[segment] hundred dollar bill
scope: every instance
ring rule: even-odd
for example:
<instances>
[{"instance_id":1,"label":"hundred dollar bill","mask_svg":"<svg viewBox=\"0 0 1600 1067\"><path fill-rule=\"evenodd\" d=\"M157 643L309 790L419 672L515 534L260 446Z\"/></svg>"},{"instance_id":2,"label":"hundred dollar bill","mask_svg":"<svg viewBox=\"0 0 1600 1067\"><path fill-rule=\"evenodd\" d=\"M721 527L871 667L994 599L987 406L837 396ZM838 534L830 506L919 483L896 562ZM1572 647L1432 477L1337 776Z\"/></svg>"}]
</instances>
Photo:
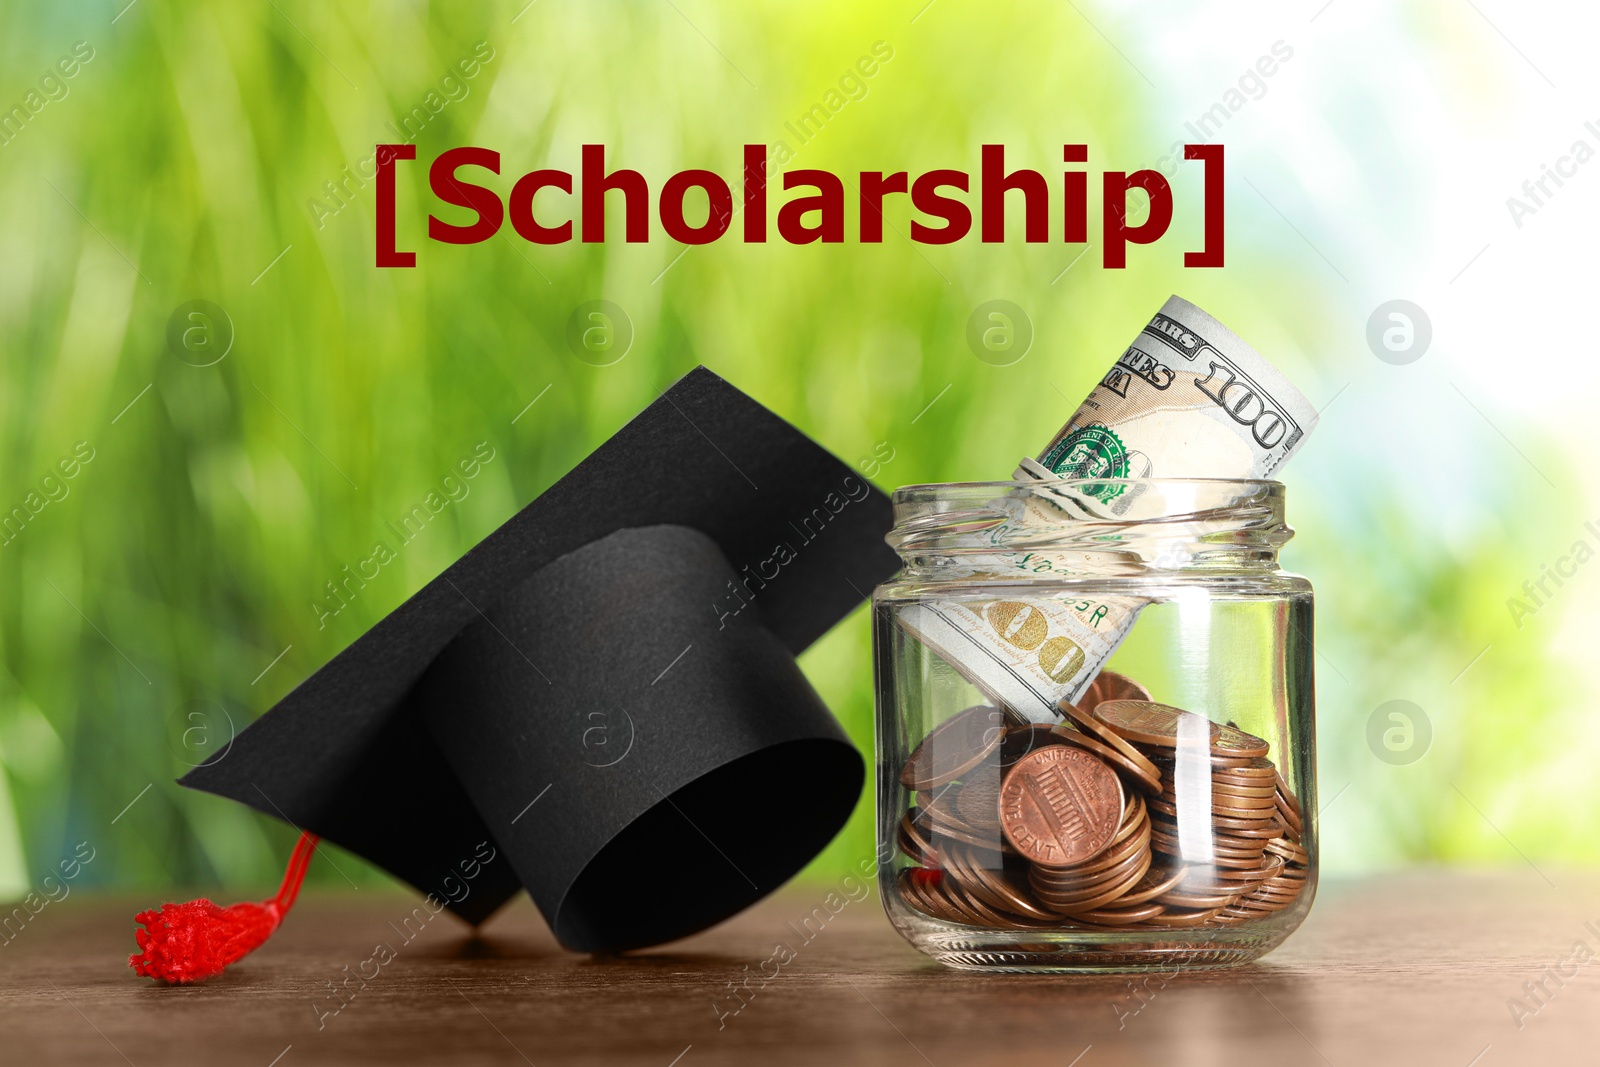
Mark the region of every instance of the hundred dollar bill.
<instances>
[{"instance_id":1,"label":"hundred dollar bill","mask_svg":"<svg viewBox=\"0 0 1600 1067\"><path fill-rule=\"evenodd\" d=\"M1036 459L1023 459L1014 479L1076 479L1056 492L1046 485L1023 507L1008 507L1009 518L990 533L997 548L1018 528L1080 518L1114 519L1125 515L1142 489L1120 479L1173 478L1271 478L1298 449L1318 421L1314 407L1274 366L1226 327L1193 304L1174 296L1165 304ZM898 623L939 654L981 690L1033 722L1058 722L1057 703L1077 700L1129 632L1146 600L1125 597L1083 599L1045 596L986 601L932 601L900 608ZM1039 565L1060 574L1074 571L1072 557L1046 557ZM1030 558L1012 561L1029 570Z\"/></svg>"}]
</instances>

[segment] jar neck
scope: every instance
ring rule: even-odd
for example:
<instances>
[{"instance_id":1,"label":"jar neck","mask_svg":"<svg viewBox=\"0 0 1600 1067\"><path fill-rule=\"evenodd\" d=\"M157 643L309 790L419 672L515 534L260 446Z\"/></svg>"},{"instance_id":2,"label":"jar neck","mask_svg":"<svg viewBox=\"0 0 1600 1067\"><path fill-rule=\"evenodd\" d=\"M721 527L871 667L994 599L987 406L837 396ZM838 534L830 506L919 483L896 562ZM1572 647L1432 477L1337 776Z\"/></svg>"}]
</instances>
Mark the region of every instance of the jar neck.
<instances>
[{"instance_id":1,"label":"jar neck","mask_svg":"<svg viewBox=\"0 0 1600 1067\"><path fill-rule=\"evenodd\" d=\"M985 576L1013 580L1189 574L1206 576L1275 573L1279 549L1293 535L1284 518L1284 488L1281 483L1256 480L1133 479L1127 480L1061 480L907 486L894 493L895 526L886 539L902 558L908 577L936 580Z\"/></svg>"}]
</instances>

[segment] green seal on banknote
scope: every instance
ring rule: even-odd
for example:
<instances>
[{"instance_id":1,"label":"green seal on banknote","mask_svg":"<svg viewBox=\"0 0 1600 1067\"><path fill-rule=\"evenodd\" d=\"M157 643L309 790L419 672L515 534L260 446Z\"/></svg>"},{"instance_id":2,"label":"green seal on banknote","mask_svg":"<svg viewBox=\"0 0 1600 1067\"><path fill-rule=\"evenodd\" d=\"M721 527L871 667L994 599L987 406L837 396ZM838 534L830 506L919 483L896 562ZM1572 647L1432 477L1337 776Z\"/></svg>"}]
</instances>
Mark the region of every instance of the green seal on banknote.
<instances>
[{"instance_id":1,"label":"green seal on banknote","mask_svg":"<svg viewBox=\"0 0 1600 1067\"><path fill-rule=\"evenodd\" d=\"M1129 476L1130 464L1129 452L1120 437L1103 423L1091 423L1063 436L1041 459L1041 463L1059 477L1070 479L1101 478L1125 478ZM1085 486L1084 490L1091 496L1108 503L1126 490L1123 484L1107 484L1098 486Z\"/></svg>"}]
</instances>

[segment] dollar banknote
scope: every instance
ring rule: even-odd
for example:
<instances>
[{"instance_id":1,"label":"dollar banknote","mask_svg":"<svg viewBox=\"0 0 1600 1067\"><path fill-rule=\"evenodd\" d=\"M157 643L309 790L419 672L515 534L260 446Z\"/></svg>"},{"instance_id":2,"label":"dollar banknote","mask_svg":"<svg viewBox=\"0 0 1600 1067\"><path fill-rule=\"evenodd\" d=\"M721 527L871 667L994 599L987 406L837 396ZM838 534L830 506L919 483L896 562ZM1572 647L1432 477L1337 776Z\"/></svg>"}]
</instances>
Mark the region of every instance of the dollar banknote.
<instances>
[{"instance_id":1,"label":"dollar banknote","mask_svg":"<svg viewBox=\"0 0 1600 1067\"><path fill-rule=\"evenodd\" d=\"M1273 477L1299 448L1318 420L1314 407L1274 366L1226 327L1196 306L1174 295L1140 333L1036 459L1024 459L1012 477L1020 481L1040 480L1032 493L997 505L1007 518L988 533L999 550L1022 528L1081 519L1118 519L1128 514L1145 488L1136 480L1154 478L1252 479ZM1082 598L1068 595L1016 597L986 601L935 599L899 608L898 624L938 653L978 688L1030 721L1059 722L1058 702L1077 700L1130 631L1147 600L1132 597ZM1001 551L978 568L1002 573L1009 565L1067 575L1089 571L1080 553L1009 556ZM1146 561L1181 567L1183 559Z\"/></svg>"}]
</instances>

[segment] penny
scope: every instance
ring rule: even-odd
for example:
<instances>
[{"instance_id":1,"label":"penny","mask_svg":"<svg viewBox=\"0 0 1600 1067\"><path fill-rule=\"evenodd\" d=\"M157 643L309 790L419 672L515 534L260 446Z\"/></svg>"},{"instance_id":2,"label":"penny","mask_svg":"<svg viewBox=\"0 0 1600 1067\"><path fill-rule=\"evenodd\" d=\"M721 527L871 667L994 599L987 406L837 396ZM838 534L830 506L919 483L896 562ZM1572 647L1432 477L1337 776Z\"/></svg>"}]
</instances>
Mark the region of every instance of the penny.
<instances>
[{"instance_id":1,"label":"penny","mask_svg":"<svg viewBox=\"0 0 1600 1067\"><path fill-rule=\"evenodd\" d=\"M1213 865L1227 872L1235 871L1257 873L1261 862L1261 857L1259 853L1252 856L1214 855L1211 860Z\"/></svg>"},{"instance_id":2,"label":"penny","mask_svg":"<svg viewBox=\"0 0 1600 1067\"><path fill-rule=\"evenodd\" d=\"M1054 724L1029 724L1025 726L1013 727L1007 731L1001 746L1001 768L1009 768L1020 759L1036 749L1062 742L1054 733Z\"/></svg>"},{"instance_id":3,"label":"penny","mask_svg":"<svg viewBox=\"0 0 1600 1067\"><path fill-rule=\"evenodd\" d=\"M927 897L937 901L954 914L946 920L970 926L983 926L988 925L979 913L970 907L962 895L954 891L950 880L946 879L938 884L927 887L924 891Z\"/></svg>"},{"instance_id":4,"label":"penny","mask_svg":"<svg viewBox=\"0 0 1600 1067\"><path fill-rule=\"evenodd\" d=\"M1219 765L1214 755L1212 761L1213 774L1217 777L1226 777L1247 780L1246 784L1260 784L1260 780L1275 781L1278 776L1276 767L1270 759L1260 757Z\"/></svg>"},{"instance_id":5,"label":"penny","mask_svg":"<svg viewBox=\"0 0 1600 1067\"><path fill-rule=\"evenodd\" d=\"M1286 861L1305 866L1309 866L1309 854L1305 848L1281 838L1277 838L1267 842L1265 846L1267 850L1283 857Z\"/></svg>"},{"instance_id":6,"label":"penny","mask_svg":"<svg viewBox=\"0 0 1600 1067\"><path fill-rule=\"evenodd\" d=\"M1272 798L1264 798L1264 803L1255 803L1252 798L1226 797L1214 794L1209 805L1210 811L1215 815L1238 819L1270 819L1275 811ZM1195 800L1186 801L1188 808L1196 807ZM1178 802L1180 807L1185 806L1185 802ZM1173 804L1171 798L1162 798Z\"/></svg>"},{"instance_id":7,"label":"penny","mask_svg":"<svg viewBox=\"0 0 1600 1067\"><path fill-rule=\"evenodd\" d=\"M1115 906L1086 912L1075 912L1073 916L1076 920L1106 926L1117 926L1141 922L1162 915L1166 909L1160 904L1125 905L1119 900Z\"/></svg>"},{"instance_id":8,"label":"penny","mask_svg":"<svg viewBox=\"0 0 1600 1067\"><path fill-rule=\"evenodd\" d=\"M1214 871L1214 877L1223 881L1232 881L1252 886L1281 873L1285 865L1282 857L1270 854L1266 854L1263 859L1259 868Z\"/></svg>"},{"instance_id":9,"label":"penny","mask_svg":"<svg viewBox=\"0 0 1600 1067\"><path fill-rule=\"evenodd\" d=\"M1146 872L1143 878L1117 902L1118 906L1144 904L1171 891L1183 880L1187 873L1187 868L1183 866L1169 867L1159 867L1152 865Z\"/></svg>"},{"instance_id":10,"label":"penny","mask_svg":"<svg viewBox=\"0 0 1600 1067\"><path fill-rule=\"evenodd\" d=\"M1100 895L1085 901L1079 901L1060 909L1065 914L1072 916L1082 912L1095 910L1109 904L1118 899L1140 882L1151 864L1151 856L1147 853L1143 853L1140 858L1140 863L1124 881L1108 889ZM1050 907L1052 901L1041 898L1043 903Z\"/></svg>"},{"instance_id":11,"label":"penny","mask_svg":"<svg viewBox=\"0 0 1600 1067\"><path fill-rule=\"evenodd\" d=\"M1102 670L1080 698L1077 704L1091 712L1099 703L1110 700L1152 700L1151 694L1145 687L1128 676L1112 671Z\"/></svg>"},{"instance_id":12,"label":"penny","mask_svg":"<svg viewBox=\"0 0 1600 1067\"><path fill-rule=\"evenodd\" d=\"M998 908L1035 919L1053 920L1056 916L1034 902L1012 879L1005 871L996 869L981 862L978 857L955 848L950 855L950 868L970 876L971 884L975 890L980 884Z\"/></svg>"},{"instance_id":13,"label":"penny","mask_svg":"<svg viewBox=\"0 0 1600 1067\"><path fill-rule=\"evenodd\" d=\"M1211 788L1213 795L1222 795L1260 799L1273 799L1276 795L1276 787L1270 784L1263 786L1243 786L1213 778Z\"/></svg>"},{"instance_id":14,"label":"penny","mask_svg":"<svg viewBox=\"0 0 1600 1067\"><path fill-rule=\"evenodd\" d=\"M1005 735L1005 716L997 707L975 706L950 717L933 729L920 743L902 768L900 779L905 788L917 790L934 789L956 779L981 762L1000 745Z\"/></svg>"},{"instance_id":15,"label":"penny","mask_svg":"<svg viewBox=\"0 0 1600 1067\"><path fill-rule=\"evenodd\" d=\"M1258 852L1265 848L1270 838L1253 838L1219 832L1213 828L1212 838L1215 846L1238 851L1253 850Z\"/></svg>"},{"instance_id":16,"label":"penny","mask_svg":"<svg viewBox=\"0 0 1600 1067\"><path fill-rule=\"evenodd\" d=\"M1121 883L1133 870L1149 864L1149 840L1135 838L1136 847L1132 848L1114 864L1080 876L1063 874L1058 870L1041 866L1030 869L1030 882L1036 890L1049 893L1056 901L1068 901L1086 899L1096 896L1108 886Z\"/></svg>"},{"instance_id":17,"label":"penny","mask_svg":"<svg viewBox=\"0 0 1600 1067\"><path fill-rule=\"evenodd\" d=\"M1063 700L1058 706L1059 710L1083 731L1119 753L1136 768L1136 773L1143 777L1155 780L1159 786L1161 774L1156 765L1129 742L1097 720L1081 706L1071 704Z\"/></svg>"},{"instance_id":18,"label":"penny","mask_svg":"<svg viewBox=\"0 0 1600 1067\"><path fill-rule=\"evenodd\" d=\"M974 833L976 829L965 822L956 811L954 803L960 787L952 783L940 788L937 792L919 791L914 797L917 807L921 809L924 824L931 829L946 828L967 833Z\"/></svg>"},{"instance_id":19,"label":"penny","mask_svg":"<svg viewBox=\"0 0 1600 1067\"><path fill-rule=\"evenodd\" d=\"M1278 813L1290 830L1297 835L1303 833L1303 821L1301 815L1286 801L1281 790L1275 798L1275 806Z\"/></svg>"},{"instance_id":20,"label":"penny","mask_svg":"<svg viewBox=\"0 0 1600 1067\"><path fill-rule=\"evenodd\" d=\"M1073 730L1063 725L1053 728L1062 742L1075 745L1096 755L1127 776L1131 784L1150 794L1159 794L1162 784L1158 773L1147 773L1142 766L1131 761L1126 756L1090 735L1081 731Z\"/></svg>"},{"instance_id":21,"label":"penny","mask_svg":"<svg viewBox=\"0 0 1600 1067\"><path fill-rule=\"evenodd\" d=\"M950 879L946 879L941 888L945 895L959 908L975 918L975 925L989 927L1004 928L1014 924L1013 919L1000 913L985 903L970 891L969 887L958 884Z\"/></svg>"},{"instance_id":22,"label":"penny","mask_svg":"<svg viewBox=\"0 0 1600 1067\"><path fill-rule=\"evenodd\" d=\"M1298 797L1290 787L1280 772L1275 769L1274 778L1279 791L1289 805L1297 814L1302 812L1302 806Z\"/></svg>"},{"instance_id":23,"label":"penny","mask_svg":"<svg viewBox=\"0 0 1600 1067\"><path fill-rule=\"evenodd\" d=\"M1195 713L1147 700L1113 700L1102 702L1093 709L1093 717L1127 740L1173 749L1182 741L1204 737L1214 738L1221 729L1218 725Z\"/></svg>"},{"instance_id":24,"label":"penny","mask_svg":"<svg viewBox=\"0 0 1600 1067\"><path fill-rule=\"evenodd\" d=\"M1081 862L1095 855L1109 843L1119 827L1125 807L1121 781L1106 763L1084 750L1070 745L1052 745L1035 751L1019 760L1006 776L1001 788L1000 818L1003 835L1022 856L1036 863L1058 866Z\"/></svg>"},{"instance_id":25,"label":"penny","mask_svg":"<svg viewBox=\"0 0 1600 1067\"><path fill-rule=\"evenodd\" d=\"M1219 846L1214 841L1210 850L1211 856L1250 861L1250 866L1259 865L1264 849L1259 842L1255 848L1237 849ZM1151 837L1151 845L1169 853L1175 853L1180 849L1179 840L1171 836L1153 831ZM1186 855L1188 859L1203 860L1201 856L1190 857Z\"/></svg>"},{"instance_id":26,"label":"penny","mask_svg":"<svg viewBox=\"0 0 1600 1067\"><path fill-rule=\"evenodd\" d=\"M1168 928L1181 928L1202 926L1212 921L1218 912L1216 908L1197 911L1176 911L1168 906L1162 915L1142 921L1141 925Z\"/></svg>"},{"instance_id":27,"label":"penny","mask_svg":"<svg viewBox=\"0 0 1600 1067\"><path fill-rule=\"evenodd\" d=\"M986 833L970 827L940 807L930 808L924 807L917 817L918 823L936 851L941 847L941 839L951 839L993 851L1000 851L1004 838L992 831Z\"/></svg>"},{"instance_id":28,"label":"penny","mask_svg":"<svg viewBox=\"0 0 1600 1067\"><path fill-rule=\"evenodd\" d=\"M917 820L921 813L919 809L913 809L905 814L900 821L897 840L901 851L909 857L926 866L936 866L939 855L928 836L918 824Z\"/></svg>"},{"instance_id":29,"label":"penny","mask_svg":"<svg viewBox=\"0 0 1600 1067\"><path fill-rule=\"evenodd\" d=\"M1238 894L1233 891L1207 893L1196 891L1170 891L1155 899L1170 908L1190 908L1200 910L1219 908L1231 903Z\"/></svg>"},{"instance_id":30,"label":"penny","mask_svg":"<svg viewBox=\"0 0 1600 1067\"><path fill-rule=\"evenodd\" d=\"M1263 841L1282 836L1286 828L1280 819L1275 816L1263 825L1235 827L1221 825L1213 818L1213 832L1217 835L1239 840ZM1243 820L1223 820L1229 823L1246 821Z\"/></svg>"},{"instance_id":31,"label":"penny","mask_svg":"<svg viewBox=\"0 0 1600 1067\"><path fill-rule=\"evenodd\" d=\"M976 830L990 832L998 829L998 809L1002 772L999 754L997 750L964 775L952 806L966 824Z\"/></svg>"},{"instance_id":32,"label":"penny","mask_svg":"<svg viewBox=\"0 0 1600 1067\"><path fill-rule=\"evenodd\" d=\"M1213 754L1233 758L1254 758L1266 756L1270 749L1270 744L1264 739L1227 724L1223 724L1212 738L1211 745Z\"/></svg>"}]
</instances>

